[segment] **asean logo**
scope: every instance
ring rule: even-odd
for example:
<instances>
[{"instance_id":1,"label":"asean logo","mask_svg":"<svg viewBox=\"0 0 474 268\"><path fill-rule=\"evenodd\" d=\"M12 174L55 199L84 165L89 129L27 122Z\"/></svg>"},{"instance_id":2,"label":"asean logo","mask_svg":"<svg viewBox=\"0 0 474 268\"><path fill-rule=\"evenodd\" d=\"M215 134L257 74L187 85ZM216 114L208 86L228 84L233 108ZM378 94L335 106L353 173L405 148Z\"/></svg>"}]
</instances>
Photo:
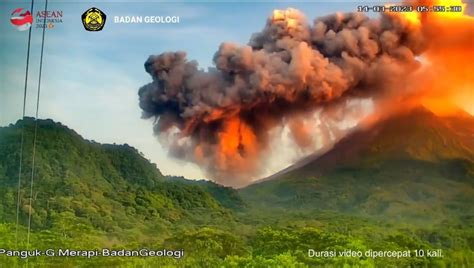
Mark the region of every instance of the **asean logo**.
<instances>
[{"instance_id":1,"label":"asean logo","mask_svg":"<svg viewBox=\"0 0 474 268\"><path fill-rule=\"evenodd\" d=\"M31 26L33 22L33 18L29 10L24 11L22 14L23 8L17 8L12 12L10 21L11 23L17 30L22 31L28 30Z\"/></svg>"},{"instance_id":2,"label":"asean logo","mask_svg":"<svg viewBox=\"0 0 474 268\"><path fill-rule=\"evenodd\" d=\"M106 20L106 15L100 9L93 7L83 13L81 17L84 28L88 31L101 31L103 28L105 24Z\"/></svg>"}]
</instances>

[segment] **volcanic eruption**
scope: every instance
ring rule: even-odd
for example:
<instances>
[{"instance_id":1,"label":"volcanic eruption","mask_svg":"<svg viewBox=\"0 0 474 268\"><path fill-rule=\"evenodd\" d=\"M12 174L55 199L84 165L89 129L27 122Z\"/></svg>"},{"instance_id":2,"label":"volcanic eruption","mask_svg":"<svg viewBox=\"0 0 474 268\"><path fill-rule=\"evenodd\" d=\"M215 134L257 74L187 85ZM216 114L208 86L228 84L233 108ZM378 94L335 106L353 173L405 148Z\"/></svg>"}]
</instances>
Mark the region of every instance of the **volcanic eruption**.
<instances>
[{"instance_id":1,"label":"volcanic eruption","mask_svg":"<svg viewBox=\"0 0 474 268\"><path fill-rule=\"evenodd\" d=\"M413 105L423 104L435 111L445 112L451 105L446 104L462 99L465 105L472 105L472 97L468 98L473 86L472 61L458 62L466 57L473 59L474 31L473 18L460 13L450 15L438 13L382 13L380 18L372 19L361 13L338 13L318 18L310 23L301 11L290 8L286 10L277 10L269 17L263 30L252 35L248 44L222 43L213 58L215 67L204 70L198 68L198 62L187 60L185 52L167 52L149 57L144 67L154 80L139 89L139 98L144 118L155 118L154 129L160 140L175 157L196 163L206 171L210 178L224 184L235 186L246 184L261 174L274 151L274 141L282 138L281 133L274 130L285 128L289 130L290 136L298 148L321 148L344 135L344 125L349 118L359 121L364 119L366 108L352 105L359 100L369 100L373 108L370 118L379 118ZM434 5L429 1L419 1L416 5ZM458 4L465 7L460 1L450 1L448 5Z\"/></svg>"}]
</instances>

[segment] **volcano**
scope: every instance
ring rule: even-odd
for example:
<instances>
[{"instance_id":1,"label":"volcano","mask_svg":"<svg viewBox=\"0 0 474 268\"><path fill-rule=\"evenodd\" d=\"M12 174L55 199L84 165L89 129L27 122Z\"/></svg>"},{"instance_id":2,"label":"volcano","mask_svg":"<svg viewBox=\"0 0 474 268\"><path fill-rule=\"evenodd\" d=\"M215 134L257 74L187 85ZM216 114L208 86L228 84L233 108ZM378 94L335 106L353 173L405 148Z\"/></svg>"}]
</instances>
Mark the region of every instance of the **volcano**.
<instances>
[{"instance_id":1,"label":"volcano","mask_svg":"<svg viewBox=\"0 0 474 268\"><path fill-rule=\"evenodd\" d=\"M441 220L449 216L474 215L472 207L467 205L474 203L474 117L462 111L446 117L438 116L423 107L418 107L378 122L366 128L362 128L345 137L330 150L319 156L311 156L274 175L259 181L241 190L241 194L257 205L293 209L333 210L339 212L377 216L385 216L418 220Z\"/></svg>"}]
</instances>

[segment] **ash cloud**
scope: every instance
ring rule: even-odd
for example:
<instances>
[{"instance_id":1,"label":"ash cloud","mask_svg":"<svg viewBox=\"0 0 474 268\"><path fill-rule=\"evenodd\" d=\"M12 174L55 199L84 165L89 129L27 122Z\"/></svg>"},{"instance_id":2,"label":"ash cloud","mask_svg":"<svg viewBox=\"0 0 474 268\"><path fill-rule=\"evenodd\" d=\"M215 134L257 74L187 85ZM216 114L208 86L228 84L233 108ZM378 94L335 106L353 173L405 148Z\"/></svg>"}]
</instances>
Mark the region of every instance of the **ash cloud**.
<instances>
[{"instance_id":1,"label":"ash cloud","mask_svg":"<svg viewBox=\"0 0 474 268\"><path fill-rule=\"evenodd\" d=\"M283 11L277 10L269 17L263 30L252 35L248 44L222 43L213 58L215 68L199 69L196 61L188 60L185 52L167 52L149 57L145 64L145 69L151 76L153 81L139 89L139 99L144 118L155 118L154 129L159 138L169 149L171 155L197 164L206 170L210 178L227 185L238 186L248 183L262 172L265 160L271 153L270 142L273 138L269 131L286 123L292 132L291 136L299 147L307 147L313 142L311 130L301 117L315 111L322 111L334 121L344 120L344 116L333 107L341 107L348 100L360 98L376 99L408 89L403 80L420 66L416 56L423 52L427 45L419 27L415 27L401 16L385 15L377 19L371 19L360 13L336 14L317 18L311 24L300 11L291 8ZM318 131L329 133L338 132L324 124Z\"/></svg>"}]
</instances>

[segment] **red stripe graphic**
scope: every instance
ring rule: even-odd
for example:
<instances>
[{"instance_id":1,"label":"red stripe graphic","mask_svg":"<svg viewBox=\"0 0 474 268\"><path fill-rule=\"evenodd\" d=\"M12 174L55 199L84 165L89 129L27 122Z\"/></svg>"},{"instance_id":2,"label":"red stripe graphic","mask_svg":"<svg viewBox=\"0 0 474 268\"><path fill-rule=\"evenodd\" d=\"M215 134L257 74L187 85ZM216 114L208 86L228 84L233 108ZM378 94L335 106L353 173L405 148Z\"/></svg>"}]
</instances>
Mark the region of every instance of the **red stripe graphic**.
<instances>
[{"instance_id":1,"label":"red stripe graphic","mask_svg":"<svg viewBox=\"0 0 474 268\"><path fill-rule=\"evenodd\" d=\"M11 23L14 25L19 26L28 23L32 23L33 20L31 14L30 16L22 17L24 18L19 17L11 18Z\"/></svg>"},{"instance_id":2,"label":"red stripe graphic","mask_svg":"<svg viewBox=\"0 0 474 268\"><path fill-rule=\"evenodd\" d=\"M11 15L13 15L13 14L21 12L23 8L18 8L14 10Z\"/></svg>"}]
</instances>

